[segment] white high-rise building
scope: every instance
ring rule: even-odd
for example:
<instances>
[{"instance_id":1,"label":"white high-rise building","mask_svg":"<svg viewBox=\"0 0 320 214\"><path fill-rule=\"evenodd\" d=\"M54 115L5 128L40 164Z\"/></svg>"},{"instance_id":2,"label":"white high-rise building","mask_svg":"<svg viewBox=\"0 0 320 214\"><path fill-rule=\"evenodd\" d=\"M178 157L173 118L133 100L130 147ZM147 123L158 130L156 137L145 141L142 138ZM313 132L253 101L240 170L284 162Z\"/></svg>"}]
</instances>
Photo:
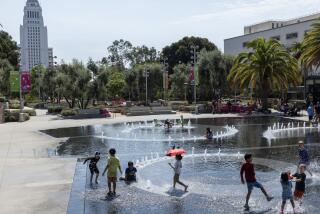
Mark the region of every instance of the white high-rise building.
<instances>
[{"instance_id":1,"label":"white high-rise building","mask_svg":"<svg viewBox=\"0 0 320 214\"><path fill-rule=\"evenodd\" d=\"M42 9L38 1L39 0L27 0L26 7L25 5L24 10L23 25L20 26L20 30L21 64L21 71L29 71L35 66L40 64L46 66L44 67L49 67L49 54L52 56L52 48L49 53L48 44L47 28L44 24L42 13Z\"/></svg>"}]
</instances>

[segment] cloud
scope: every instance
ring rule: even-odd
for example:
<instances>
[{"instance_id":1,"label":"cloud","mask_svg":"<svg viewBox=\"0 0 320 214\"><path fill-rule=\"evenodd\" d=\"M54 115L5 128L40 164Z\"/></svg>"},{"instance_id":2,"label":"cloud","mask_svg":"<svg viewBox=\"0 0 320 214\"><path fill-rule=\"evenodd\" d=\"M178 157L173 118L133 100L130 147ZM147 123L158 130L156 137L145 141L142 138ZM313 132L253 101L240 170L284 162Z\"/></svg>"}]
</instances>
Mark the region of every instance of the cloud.
<instances>
[{"instance_id":1,"label":"cloud","mask_svg":"<svg viewBox=\"0 0 320 214\"><path fill-rule=\"evenodd\" d=\"M267 17L271 17L269 16L277 13L284 14L281 12L286 11L292 16L295 12L299 12L301 16L303 11L301 8L308 9L313 9L314 12L318 12L312 8L316 8L320 4L320 0L264 0L253 0L249 1L243 0L238 0L236 1L229 1L217 2L216 4L212 4L211 7L213 7L212 12L197 14L177 20L171 22L170 24L177 25L186 23L197 22L210 21L216 19L227 17L234 17L234 18L251 16L250 17L265 15L263 16Z\"/></svg>"}]
</instances>

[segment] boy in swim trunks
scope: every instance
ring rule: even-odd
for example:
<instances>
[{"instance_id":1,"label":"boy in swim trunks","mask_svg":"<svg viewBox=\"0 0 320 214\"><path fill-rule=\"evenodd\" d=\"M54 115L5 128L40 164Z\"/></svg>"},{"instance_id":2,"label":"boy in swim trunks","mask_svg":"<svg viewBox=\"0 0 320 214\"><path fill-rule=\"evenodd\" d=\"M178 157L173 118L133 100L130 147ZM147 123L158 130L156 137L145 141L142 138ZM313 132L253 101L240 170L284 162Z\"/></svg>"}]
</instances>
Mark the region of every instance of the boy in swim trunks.
<instances>
[{"instance_id":1,"label":"boy in swim trunks","mask_svg":"<svg viewBox=\"0 0 320 214\"><path fill-rule=\"evenodd\" d=\"M102 175L104 176L106 171L107 171L108 185L108 189L109 191L107 195L110 196L116 196L116 191L117 173L118 168L120 172L122 175L122 172L119 159L115 156L116 152L116 150L112 148L112 149L109 150L109 156L107 164L104 171ZM113 187L113 191L111 191L111 183Z\"/></svg>"},{"instance_id":2,"label":"boy in swim trunks","mask_svg":"<svg viewBox=\"0 0 320 214\"><path fill-rule=\"evenodd\" d=\"M90 161L89 166L89 167L91 173L90 184L92 184L92 181L94 173L96 174L96 176L95 183L98 184L99 170L97 166L97 164L100 159L100 152L95 152L95 156L93 157L89 157L84 160L83 164L86 164L87 161Z\"/></svg>"},{"instance_id":3,"label":"boy in swim trunks","mask_svg":"<svg viewBox=\"0 0 320 214\"><path fill-rule=\"evenodd\" d=\"M256 181L254 166L252 163L252 155L250 154L245 154L244 158L246 162L244 163L243 164L240 171L240 172L241 181L244 185L245 183L243 176L244 172L247 185L248 191L246 198L246 202L244 206L245 210L249 210L249 206L248 204L252 191L254 187L261 189L267 200L270 201L274 198L270 196L269 196L265 189L264 188L260 183Z\"/></svg>"},{"instance_id":4,"label":"boy in swim trunks","mask_svg":"<svg viewBox=\"0 0 320 214\"><path fill-rule=\"evenodd\" d=\"M302 200L305 190L306 173L305 175L304 171L305 173L305 165L303 164L302 163L299 167L299 174L298 172L293 175L293 178L294 176L296 182L294 194L294 198L296 201L301 200Z\"/></svg>"}]
</instances>

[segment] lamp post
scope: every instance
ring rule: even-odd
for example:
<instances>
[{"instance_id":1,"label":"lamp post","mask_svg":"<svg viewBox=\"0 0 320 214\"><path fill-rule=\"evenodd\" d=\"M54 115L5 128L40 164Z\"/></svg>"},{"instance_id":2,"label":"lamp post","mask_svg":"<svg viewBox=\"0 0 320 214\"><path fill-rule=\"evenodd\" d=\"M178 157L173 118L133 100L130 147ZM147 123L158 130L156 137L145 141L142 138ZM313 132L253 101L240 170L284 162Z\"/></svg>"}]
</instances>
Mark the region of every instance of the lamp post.
<instances>
[{"instance_id":1,"label":"lamp post","mask_svg":"<svg viewBox=\"0 0 320 214\"><path fill-rule=\"evenodd\" d=\"M145 96L146 101L145 105L149 104L148 103L148 81L149 73L146 68L145 68L143 72L144 78L145 76L146 86L146 98Z\"/></svg>"},{"instance_id":2,"label":"lamp post","mask_svg":"<svg viewBox=\"0 0 320 214\"><path fill-rule=\"evenodd\" d=\"M195 107L196 105L196 97L197 99L196 90L196 81L195 72L195 68L197 61L197 49L199 49L199 46L193 45L192 44L190 53L192 54L191 58L193 66L194 78L193 82L194 88L194 97Z\"/></svg>"},{"instance_id":3,"label":"lamp post","mask_svg":"<svg viewBox=\"0 0 320 214\"><path fill-rule=\"evenodd\" d=\"M164 67L163 76L163 97L165 103L166 101L166 91L168 87L168 57L167 59L166 57L162 59L162 63Z\"/></svg>"},{"instance_id":4,"label":"lamp post","mask_svg":"<svg viewBox=\"0 0 320 214\"><path fill-rule=\"evenodd\" d=\"M22 65L21 54L19 51L18 55L19 71L19 97L20 101L19 116L19 122L23 122L24 120L23 116L24 102L23 98L22 83L21 85L22 79Z\"/></svg>"}]
</instances>

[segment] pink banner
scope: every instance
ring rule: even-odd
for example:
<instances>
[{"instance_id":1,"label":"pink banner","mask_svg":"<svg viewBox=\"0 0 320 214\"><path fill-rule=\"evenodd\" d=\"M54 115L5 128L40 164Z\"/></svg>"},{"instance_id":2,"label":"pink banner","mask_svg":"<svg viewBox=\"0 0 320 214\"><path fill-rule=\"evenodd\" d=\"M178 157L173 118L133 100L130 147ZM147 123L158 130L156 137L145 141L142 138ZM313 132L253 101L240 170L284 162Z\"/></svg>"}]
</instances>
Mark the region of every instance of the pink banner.
<instances>
[{"instance_id":1,"label":"pink banner","mask_svg":"<svg viewBox=\"0 0 320 214\"><path fill-rule=\"evenodd\" d=\"M189 81L194 81L195 77L194 72L194 68L192 65L189 77Z\"/></svg>"},{"instance_id":2,"label":"pink banner","mask_svg":"<svg viewBox=\"0 0 320 214\"><path fill-rule=\"evenodd\" d=\"M28 72L21 72L21 88L23 92L29 92L31 88L31 82L30 73Z\"/></svg>"}]
</instances>

